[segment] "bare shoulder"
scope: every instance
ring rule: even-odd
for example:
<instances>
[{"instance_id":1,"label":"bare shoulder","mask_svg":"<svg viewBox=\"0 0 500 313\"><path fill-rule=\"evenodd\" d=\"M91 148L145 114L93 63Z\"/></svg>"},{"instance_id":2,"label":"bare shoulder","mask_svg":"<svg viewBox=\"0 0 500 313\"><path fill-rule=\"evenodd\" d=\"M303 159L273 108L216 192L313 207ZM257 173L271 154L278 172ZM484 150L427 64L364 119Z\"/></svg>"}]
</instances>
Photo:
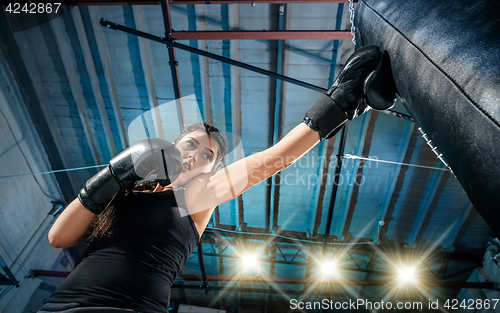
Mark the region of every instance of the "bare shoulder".
<instances>
[{"instance_id":1,"label":"bare shoulder","mask_svg":"<svg viewBox=\"0 0 500 313\"><path fill-rule=\"evenodd\" d=\"M215 199L214 189L214 185L211 178L215 175L216 172L209 172L195 177L186 184L184 193L186 204L191 215L202 212L210 209L217 205Z\"/></svg>"}]
</instances>

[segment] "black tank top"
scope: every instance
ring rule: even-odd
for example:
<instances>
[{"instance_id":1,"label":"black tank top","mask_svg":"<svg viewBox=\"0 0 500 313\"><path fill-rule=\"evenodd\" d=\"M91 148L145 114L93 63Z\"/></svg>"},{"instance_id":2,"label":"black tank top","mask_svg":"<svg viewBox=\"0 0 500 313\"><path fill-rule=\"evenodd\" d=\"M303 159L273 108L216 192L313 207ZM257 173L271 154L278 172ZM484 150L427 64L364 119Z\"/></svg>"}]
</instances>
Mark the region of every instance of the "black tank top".
<instances>
[{"instance_id":1,"label":"black tank top","mask_svg":"<svg viewBox=\"0 0 500 313\"><path fill-rule=\"evenodd\" d=\"M182 188L156 193L146 193L138 192L128 193L120 202L118 209L123 212L118 214L113 235L92 242L80 261L71 273L46 302L59 303L78 303L82 306L103 306L136 309L141 312L167 312L170 298L170 288L192 251L199 244L199 236L193 221L184 204L184 193Z\"/></svg>"}]
</instances>

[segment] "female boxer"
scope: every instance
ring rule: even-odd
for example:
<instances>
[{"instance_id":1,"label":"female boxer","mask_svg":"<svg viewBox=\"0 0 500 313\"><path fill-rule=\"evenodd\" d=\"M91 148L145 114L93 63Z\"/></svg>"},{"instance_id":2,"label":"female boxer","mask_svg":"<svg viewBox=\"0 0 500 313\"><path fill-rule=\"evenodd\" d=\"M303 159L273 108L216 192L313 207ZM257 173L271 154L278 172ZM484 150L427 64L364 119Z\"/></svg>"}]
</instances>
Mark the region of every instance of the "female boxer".
<instances>
[{"instance_id":1,"label":"female boxer","mask_svg":"<svg viewBox=\"0 0 500 313\"><path fill-rule=\"evenodd\" d=\"M90 228L95 238L80 262L54 293L40 312L167 312L171 285L193 249L197 246L214 209L218 205L234 198L258 183L290 165L312 148L322 139L332 137L346 121L368 111L363 88L366 77L375 70L381 59L381 53L376 46L368 46L360 49L353 54L328 92L306 114L303 121L274 146L219 169L224 152L224 142L218 138L218 132L209 126L197 127L182 134L173 145L159 139L151 139L137 143L121 153L110 161L110 165L90 179L75 200L64 210L49 232L49 240L54 247L63 248L75 245L87 236ZM162 185L169 179L173 182L167 186L157 185L153 192L131 192L136 182L159 169L167 169ZM109 211L111 207L117 214L111 223Z\"/></svg>"}]
</instances>

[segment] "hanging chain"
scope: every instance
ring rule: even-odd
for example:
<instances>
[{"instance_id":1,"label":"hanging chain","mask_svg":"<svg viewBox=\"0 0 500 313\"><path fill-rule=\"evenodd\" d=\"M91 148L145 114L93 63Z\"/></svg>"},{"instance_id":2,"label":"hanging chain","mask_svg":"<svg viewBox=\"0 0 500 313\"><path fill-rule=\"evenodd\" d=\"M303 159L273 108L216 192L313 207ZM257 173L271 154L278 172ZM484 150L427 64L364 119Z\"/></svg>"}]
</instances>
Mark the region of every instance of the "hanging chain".
<instances>
[{"instance_id":1,"label":"hanging chain","mask_svg":"<svg viewBox=\"0 0 500 313\"><path fill-rule=\"evenodd\" d=\"M431 149L440 161L453 173L452 169L450 167L445 160L442 155L437 149L437 147L432 144L432 140L429 139L426 134L420 126L418 129L427 144Z\"/></svg>"},{"instance_id":2,"label":"hanging chain","mask_svg":"<svg viewBox=\"0 0 500 313\"><path fill-rule=\"evenodd\" d=\"M353 37L352 42L356 45L355 35L356 29L354 25L354 11L355 13L354 4L354 0L349 0L349 7L350 17L351 29L351 33Z\"/></svg>"}]
</instances>

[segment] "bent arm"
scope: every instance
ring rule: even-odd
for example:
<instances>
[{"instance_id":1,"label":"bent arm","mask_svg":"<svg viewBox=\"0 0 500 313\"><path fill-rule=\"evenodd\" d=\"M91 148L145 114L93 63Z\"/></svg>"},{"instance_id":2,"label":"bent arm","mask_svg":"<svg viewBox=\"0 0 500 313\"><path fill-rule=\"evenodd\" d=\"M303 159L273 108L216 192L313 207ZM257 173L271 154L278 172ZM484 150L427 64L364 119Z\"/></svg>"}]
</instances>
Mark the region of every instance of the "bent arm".
<instances>
[{"instance_id":1,"label":"bent arm","mask_svg":"<svg viewBox=\"0 0 500 313\"><path fill-rule=\"evenodd\" d=\"M87 231L95 215L83 206L77 197L65 209L57 219L51 228L48 235L50 244L54 247L59 248L65 248L73 246L79 243L86 237Z\"/></svg>"},{"instance_id":2,"label":"bent arm","mask_svg":"<svg viewBox=\"0 0 500 313\"><path fill-rule=\"evenodd\" d=\"M304 123L300 123L281 140L273 146L261 152L249 156L229 165L221 170L201 175L188 183L185 190L186 202L190 212L195 213L212 208L236 197L248 189L291 165L318 143L320 140L319 134Z\"/></svg>"}]
</instances>

